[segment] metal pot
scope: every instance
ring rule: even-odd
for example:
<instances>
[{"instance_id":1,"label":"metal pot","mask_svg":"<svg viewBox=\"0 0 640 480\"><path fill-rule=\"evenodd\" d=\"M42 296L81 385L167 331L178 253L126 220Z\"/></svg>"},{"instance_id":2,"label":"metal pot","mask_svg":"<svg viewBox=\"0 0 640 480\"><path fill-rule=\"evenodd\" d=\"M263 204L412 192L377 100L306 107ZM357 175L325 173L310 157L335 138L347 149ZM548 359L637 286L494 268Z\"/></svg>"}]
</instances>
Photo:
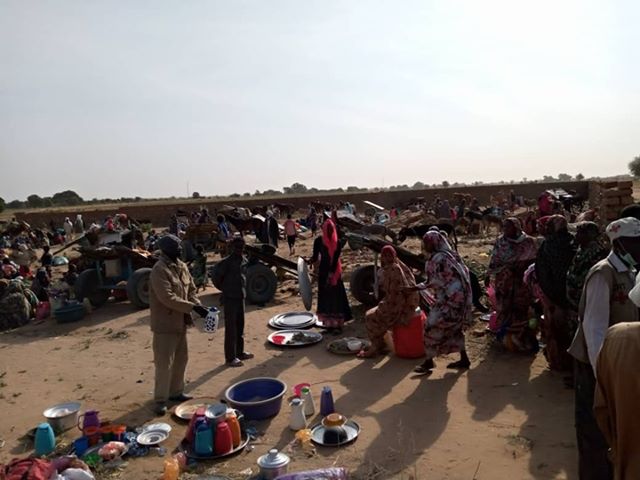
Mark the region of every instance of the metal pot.
<instances>
[{"instance_id":1,"label":"metal pot","mask_svg":"<svg viewBox=\"0 0 640 480\"><path fill-rule=\"evenodd\" d=\"M78 402L69 402L66 403L55 405L47 409L43 413L43 415L56 433L60 433L77 426L79 412L82 405Z\"/></svg>"},{"instance_id":2,"label":"metal pot","mask_svg":"<svg viewBox=\"0 0 640 480\"><path fill-rule=\"evenodd\" d=\"M268 453L260 457L257 462L260 469L260 478L263 480L274 480L279 476L287 473L290 458L286 454L278 452L278 449L271 449Z\"/></svg>"}]
</instances>

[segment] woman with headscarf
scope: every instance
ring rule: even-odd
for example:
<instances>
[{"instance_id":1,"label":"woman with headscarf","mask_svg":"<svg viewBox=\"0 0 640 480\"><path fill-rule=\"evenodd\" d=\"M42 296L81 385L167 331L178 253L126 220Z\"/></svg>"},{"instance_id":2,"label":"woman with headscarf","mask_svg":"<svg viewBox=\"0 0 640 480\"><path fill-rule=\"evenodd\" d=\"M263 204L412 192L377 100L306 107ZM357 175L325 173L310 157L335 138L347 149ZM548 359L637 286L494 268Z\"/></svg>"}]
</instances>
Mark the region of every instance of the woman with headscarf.
<instances>
[{"instance_id":1,"label":"woman with headscarf","mask_svg":"<svg viewBox=\"0 0 640 480\"><path fill-rule=\"evenodd\" d=\"M584 221L578 224L575 239L578 249L568 270L566 284L567 299L572 310L577 313L580 300L587 274L594 265L608 255L609 249L604 245L599 227L595 222Z\"/></svg>"},{"instance_id":2,"label":"woman with headscarf","mask_svg":"<svg viewBox=\"0 0 640 480\"><path fill-rule=\"evenodd\" d=\"M405 292L413 292L417 290L429 290L433 300L425 325L424 337L426 360L413 370L417 373L430 373L435 366L434 358L439 355L444 355L460 351L460 360L449 364L448 368L466 369L471 365L466 352L463 329L471 323L472 294L469 271L462 261L458 254L454 252L444 236L438 230L429 230L423 238L424 250L429 257L425 266L426 281L414 287L405 288Z\"/></svg>"},{"instance_id":3,"label":"woman with headscarf","mask_svg":"<svg viewBox=\"0 0 640 480\"><path fill-rule=\"evenodd\" d=\"M566 351L570 345L572 340L569 306L566 294L566 286L567 272L575 254L575 248L572 235L568 231L567 219L560 215L553 215L547 220L544 233L545 237L538 251L536 262L536 275L540 288L544 295L542 301L544 312L544 320L541 325L545 347L544 352L551 370L569 370L572 364L571 358Z\"/></svg>"},{"instance_id":4,"label":"woman with headscarf","mask_svg":"<svg viewBox=\"0 0 640 480\"><path fill-rule=\"evenodd\" d=\"M322 224L322 235L314 240L313 253L311 260L318 277L318 300L317 315L324 327L340 332L344 323L351 319L352 315L342 277L342 267L340 259L341 249L335 225L332 220L328 219Z\"/></svg>"},{"instance_id":5,"label":"woman with headscarf","mask_svg":"<svg viewBox=\"0 0 640 480\"><path fill-rule=\"evenodd\" d=\"M27 292L20 281L14 280L0 279L0 331L19 327L27 323L31 317L33 309L28 297Z\"/></svg>"},{"instance_id":6,"label":"woman with headscarf","mask_svg":"<svg viewBox=\"0 0 640 480\"><path fill-rule=\"evenodd\" d=\"M48 274L45 268L40 268L37 272L33 281L30 288L36 296L38 300L44 302L49 301L48 289L50 285L50 279Z\"/></svg>"},{"instance_id":7,"label":"woman with headscarf","mask_svg":"<svg viewBox=\"0 0 640 480\"><path fill-rule=\"evenodd\" d=\"M518 219L513 217L506 219L503 223L503 233L496 242L493 249L486 278L486 284L490 284L492 277L496 296L496 312L498 329L495 336L510 351L528 351L530 347L519 340L527 336L529 325L529 310L531 302L531 295L529 287L524 281L524 274L528 267L535 261L537 248L535 239L525 234Z\"/></svg>"},{"instance_id":8,"label":"woman with headscarf","mask_svg":"<svg viewBox=\"0 0 640 480\"><path fill-rule=\"evenodd\" d=\"M365 318L365 324L371 344L370 348L359 353L358 358L370 358L384 352L385 348L384 335L396 324L406 324L414 314L419 302L419 293L415 292L405 295L403 289L416 286L415 279L411 269L398 259L396 251L393 246L387 245L382 248L381 254L380 287L383 298L376 307L367 311Z\"/></svg>"}]
</instances>

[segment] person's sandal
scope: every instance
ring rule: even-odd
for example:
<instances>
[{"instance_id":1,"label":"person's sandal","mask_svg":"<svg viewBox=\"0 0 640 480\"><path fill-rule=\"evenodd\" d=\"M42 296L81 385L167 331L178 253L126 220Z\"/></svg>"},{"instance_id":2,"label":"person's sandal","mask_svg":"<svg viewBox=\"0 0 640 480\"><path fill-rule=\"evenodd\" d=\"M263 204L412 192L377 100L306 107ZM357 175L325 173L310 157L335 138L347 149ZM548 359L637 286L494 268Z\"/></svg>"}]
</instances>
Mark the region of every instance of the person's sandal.
<instances>
[{"instance_id":1,"label":"person's sandal","mask_svg":"<svg viewBox=\"0 0 640 480\"><path fill-rule=\"evenodd\" d=\"M240 367L244 365L242 361L240 359L236 358L231 361L226 363L227 366L230 367Z\"/></svg>"}]
</instances>

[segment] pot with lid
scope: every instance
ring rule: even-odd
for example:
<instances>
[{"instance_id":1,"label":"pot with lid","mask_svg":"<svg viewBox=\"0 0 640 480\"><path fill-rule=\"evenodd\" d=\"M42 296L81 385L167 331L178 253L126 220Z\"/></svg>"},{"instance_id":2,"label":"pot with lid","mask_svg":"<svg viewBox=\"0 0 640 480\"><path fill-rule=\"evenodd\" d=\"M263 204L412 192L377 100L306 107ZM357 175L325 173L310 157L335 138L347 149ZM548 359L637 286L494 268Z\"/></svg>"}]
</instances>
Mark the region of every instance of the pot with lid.
<instances>
[{"instance_id":1,"label":"pot with lid","mask_svg":"<svg viewBox=\"0 0 640 480\"><path fill-rule=\"evenodd\" d=\"M260 478L263 480L273 480L280 475L287 473L288 465L290 462L290 458L285 454L280 452L276 449L272 449L266 454L261 456L257 462L260 469Z\"/></svg>"}]
</instances>

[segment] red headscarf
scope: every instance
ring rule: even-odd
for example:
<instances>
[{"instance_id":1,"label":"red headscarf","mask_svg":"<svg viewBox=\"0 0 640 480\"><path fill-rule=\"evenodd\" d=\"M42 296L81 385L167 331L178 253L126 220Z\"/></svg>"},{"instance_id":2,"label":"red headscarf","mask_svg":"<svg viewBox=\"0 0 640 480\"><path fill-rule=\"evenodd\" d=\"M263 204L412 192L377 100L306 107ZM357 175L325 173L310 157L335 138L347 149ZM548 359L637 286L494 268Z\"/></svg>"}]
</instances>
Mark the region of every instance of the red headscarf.
<instances>
[{"instance_id":1,"label":"red headscarf","mask_svg":"<svg viewBox=\"0 0 640 480\"><path fill-rule=\"evenodd\" d=\"M322 235L322 240L329 253L329 262L332 266L334 262L334 256L336 253L338 246L338 238L336 226L331 219L328 219L323 222L322 227L323 234ZM336 269L329 277L329 283L332 285L336 285L341 276L342 270L341 262L338 258Z\"/></svg>"}]
</instances>

